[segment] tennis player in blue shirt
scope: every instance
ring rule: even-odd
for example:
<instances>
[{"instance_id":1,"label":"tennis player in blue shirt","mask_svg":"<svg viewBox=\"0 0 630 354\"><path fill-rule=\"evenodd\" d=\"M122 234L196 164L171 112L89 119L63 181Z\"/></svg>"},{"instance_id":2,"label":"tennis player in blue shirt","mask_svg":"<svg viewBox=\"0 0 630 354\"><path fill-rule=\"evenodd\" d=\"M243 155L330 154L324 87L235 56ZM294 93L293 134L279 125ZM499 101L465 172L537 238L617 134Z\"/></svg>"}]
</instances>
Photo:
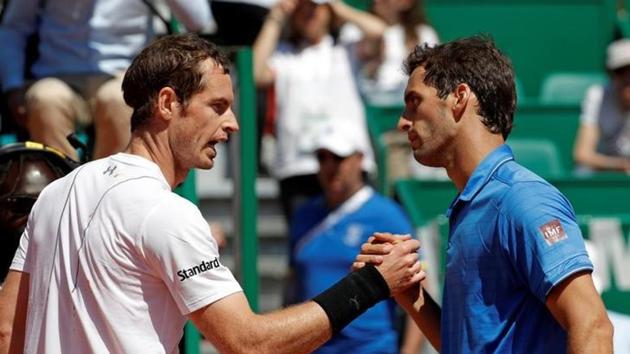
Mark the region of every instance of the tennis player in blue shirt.
<instances>
[{"instance_id":1,"label":"tennis player in blue shirt","mask_svg":"<svg viewBox=\"0 0 630 354\"><path fill-rule=\"evenodd\" d=\"M593 266L587 255L572 207L566 198L553 186L516 162L509 147L504 144L512 128L516 99L513 69L508 59L498 51L491 40L483 37L471 37L432 47L416 47L404 63L409 79L404 98L405 108L398 127L407 133L415 159L423 165L445 168L459 193L446 212L450 223L442 306L441 310L424 291L408 292L396 299L411 315L435 347L443 353L611 353L613 329L591 277ZM371 244L364 244L363 255L358 256L355 268L367 262L378 262L380 254L387 254L386 244L396 242L392 235L376 235Z\"/></svg>"}]
</instances>

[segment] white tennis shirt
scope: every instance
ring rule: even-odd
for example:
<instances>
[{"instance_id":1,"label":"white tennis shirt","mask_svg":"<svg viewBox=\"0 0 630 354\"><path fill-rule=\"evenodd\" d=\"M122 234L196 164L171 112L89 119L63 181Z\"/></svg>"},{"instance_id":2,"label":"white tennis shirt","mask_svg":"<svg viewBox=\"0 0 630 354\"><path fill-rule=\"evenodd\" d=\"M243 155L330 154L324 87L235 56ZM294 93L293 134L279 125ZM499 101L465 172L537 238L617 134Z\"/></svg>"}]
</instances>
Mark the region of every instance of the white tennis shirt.
<instances>
[{"instance_id":1,"label":"white tennis shirt","mask_svg":"<svg viewBox=\"0 0 630 354\"><path fill-rule=\"evenodd\" d=\"M229 270L221 264L217 245L206 222L195 205L173 193L157 165L139 156L121 153L82 165L65 177L50 184L41 194L33 209L11 268L30 274L30 284L25 353L177 353L186 315L226 296L242 290Z\"/></svg>"}]
</instances>

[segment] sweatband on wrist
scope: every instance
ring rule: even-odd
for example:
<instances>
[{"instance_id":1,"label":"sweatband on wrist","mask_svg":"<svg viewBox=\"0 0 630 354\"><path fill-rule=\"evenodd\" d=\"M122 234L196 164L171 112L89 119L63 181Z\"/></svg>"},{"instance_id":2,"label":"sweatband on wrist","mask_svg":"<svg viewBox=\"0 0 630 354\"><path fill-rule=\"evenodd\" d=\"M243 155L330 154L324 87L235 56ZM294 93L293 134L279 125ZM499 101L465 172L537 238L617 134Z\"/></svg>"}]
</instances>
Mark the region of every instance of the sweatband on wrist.
<instances>
[{"instance_id":1,"label":"sweatband on wrist","mask_svg":"<svg viewBox=\"0 0 630 354\"><path fill-rule=\"evenodd\" d=\"M349 274L331 287L312 299L321 306L327 315L331 324L334 335L340 331L348 324L371 307L377 303L390 297L389 287L385 280L376 268L372 265L367 265L362 268Z\"/></svg>"}]
</instances>

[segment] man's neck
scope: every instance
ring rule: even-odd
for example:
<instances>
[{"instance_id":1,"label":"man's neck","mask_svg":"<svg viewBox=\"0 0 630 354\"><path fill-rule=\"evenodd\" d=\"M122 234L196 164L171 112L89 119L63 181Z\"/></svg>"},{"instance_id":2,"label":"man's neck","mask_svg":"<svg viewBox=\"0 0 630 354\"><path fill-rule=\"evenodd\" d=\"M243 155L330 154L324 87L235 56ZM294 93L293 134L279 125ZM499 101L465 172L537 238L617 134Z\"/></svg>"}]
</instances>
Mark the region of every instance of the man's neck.
<instances>
[{"instance_id":1,"label":"man's neck","mask_svg":"<svg viewBox=\"0 0 630 354\"><path fill-rule=\"evenodd\" d=\"M131 141L125 152L145 158L157 164L169 185L173 188L182 183L188 174L188 170L178 166L168 143L165 131L154 133L145 130L141 130L132 133Z\"/></svg>"},{"instance_id":2,"label":"man's neck","mask_svg":"<svg viewBox=\"0 0 630 354\"><path fill-rule=\"evenodd\" d=\"M346 191L343 198L338 198L335 196L330 196L325 194L325 198L328 206L331 209L335 209L347 201L351 198L366 185L362 183L353 186Z\"/></svg>"},{"instance_id":3,"label":"man's neck","mask_svg":"<svg viewBox=\"0 0 630 354\"><path fill-rule=\"evenodd\" d=\"M505 142L500 134L482 133L480 134L471 134L463 137L455 149L455 153L452 160L447 168L447 173L449 177L453 182L459 192L463 191L468 181L476 168L491 152Z\"/></svg>"}]
</instances>

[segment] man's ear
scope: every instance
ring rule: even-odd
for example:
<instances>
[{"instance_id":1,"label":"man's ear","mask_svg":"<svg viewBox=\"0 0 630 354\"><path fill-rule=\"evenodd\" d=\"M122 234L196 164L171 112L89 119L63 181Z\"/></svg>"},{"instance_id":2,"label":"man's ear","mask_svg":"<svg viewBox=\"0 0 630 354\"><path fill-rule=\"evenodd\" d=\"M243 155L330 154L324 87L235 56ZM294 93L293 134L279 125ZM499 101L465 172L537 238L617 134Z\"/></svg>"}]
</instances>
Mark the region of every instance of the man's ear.
<instances>
[{"instance_id":1,"label":"man's ear","mask_svg":"<svg viewBox=\"0 0 630 354\"><path fill-rule=\"evenodd\" d=\"M453 114L457 121L459 121L464 113L469 103L473 93L468 85L464 83L459 83L456 87L453 92L452 97L452 108Z\"/></svg>"},{"instance_id":2,"label":"man's ear","mask_svg":"<svg viewBox=\"0 0 630 354\"><path fill-rule=\"evenodd\" d=\"M160 116L164 119L168 120L172 119L174 113L180 111L180 104L179 99L177 95L174 90L170 87L164 87L158 92L157 103L157 110Z\"/></svg>"}]
</instances>

